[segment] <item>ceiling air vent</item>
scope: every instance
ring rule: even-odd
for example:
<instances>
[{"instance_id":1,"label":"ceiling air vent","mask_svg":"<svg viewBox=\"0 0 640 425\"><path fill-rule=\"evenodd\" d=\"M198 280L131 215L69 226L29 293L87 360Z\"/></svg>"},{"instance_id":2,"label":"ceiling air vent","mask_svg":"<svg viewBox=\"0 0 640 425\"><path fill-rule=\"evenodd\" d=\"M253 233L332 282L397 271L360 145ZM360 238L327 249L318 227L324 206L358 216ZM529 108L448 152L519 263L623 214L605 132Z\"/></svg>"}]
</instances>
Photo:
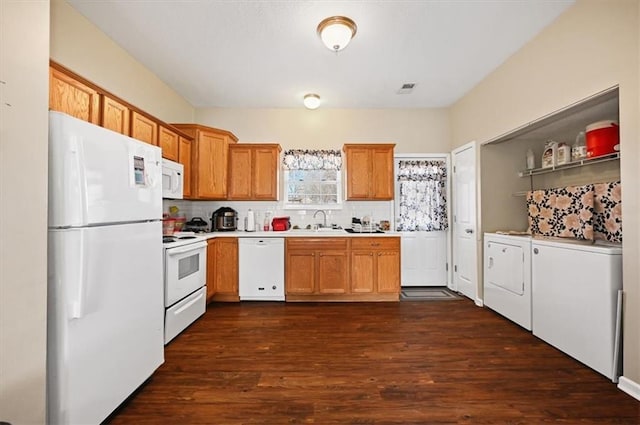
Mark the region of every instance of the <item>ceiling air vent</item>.
<instances>
[{"instance_id":1,"label":"ceiling air vent","mask_svg":"<svg viewBox=\"0 0 640 425\"><path fill-rule=\"evenodd\" d=\"M398 91L397 94L410 94L413 90L416 85L416 83L404 83Z\"/></svg>"}]
</instances>

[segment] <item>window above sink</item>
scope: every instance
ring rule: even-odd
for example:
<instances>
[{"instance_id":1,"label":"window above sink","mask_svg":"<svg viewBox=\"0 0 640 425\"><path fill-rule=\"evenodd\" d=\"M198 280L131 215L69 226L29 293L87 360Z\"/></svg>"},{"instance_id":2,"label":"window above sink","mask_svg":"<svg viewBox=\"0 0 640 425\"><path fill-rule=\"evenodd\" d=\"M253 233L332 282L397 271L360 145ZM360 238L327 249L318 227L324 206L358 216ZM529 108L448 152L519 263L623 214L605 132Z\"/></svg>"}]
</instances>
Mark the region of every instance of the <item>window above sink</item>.
<instances>
[{"instance_id":1,"label":"window above sink","mask_svg":"<svg viewBox=\"0 0 640 425\"><path fill-rule=\"evenodd\" d=\"M289 150L284 153L283 161L284 191L284 209L342 209L343 204L341 171L342 159L340 150Z\"/></svg>"}]
</instances>

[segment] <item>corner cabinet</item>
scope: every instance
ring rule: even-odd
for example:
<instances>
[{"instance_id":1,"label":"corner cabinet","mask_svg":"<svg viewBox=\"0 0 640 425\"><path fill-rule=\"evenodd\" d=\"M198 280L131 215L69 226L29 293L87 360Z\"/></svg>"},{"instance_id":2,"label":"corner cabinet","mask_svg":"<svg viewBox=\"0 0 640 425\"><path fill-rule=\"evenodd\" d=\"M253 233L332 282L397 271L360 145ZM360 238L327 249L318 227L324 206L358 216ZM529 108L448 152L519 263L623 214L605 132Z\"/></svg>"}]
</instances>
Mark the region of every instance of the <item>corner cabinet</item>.
<instances>
[{"instance_id":1,"label":"corner cabinet","mask_svg":"<svg viewBox=\"0 0 640 425\"><path fill-rule=\"evenodd\" d=\"M229 147L237 142L237 138L231 133L227 131L195 124L171 124L176 128L193 138L191 162L191 199L214 200L227 199L228 187L228 169Z\"/></svg>"},{"instance_id":2,"label":"corner cabinet","mask_svg":"<svg viewBox=\"0 0 640 425\"><path fill-rule=\"evenodd\" d=\"M394 200L394 176L393 157L395 144L345 144L343 148L346 158L346 174L347 200Z\"/></svg>"},{"instance_id":3,"label":"corner cabinet","mask_svg":"<svg viewBox=\"0 0 640 425\"><path fill-rule=\"evenodd\" d=\"M238 260L238 237L220 237L208 240L207 255L207 302L214 301L236 302L239 301L239 296L238 281L239 277Z\"/></svg>"},{"instance_id":4,"label":"corner cabinet","mask_svg":"<svg viewBox=\"0 0 640 425\"><path fill-rule=\"evenodd\" d=\"M242 143L229 145L228 186L228 194L227 199L232 200L278 200L278 180L279 160L281 149L279 144L249 144Z\"/></svg>"}]
</instances>

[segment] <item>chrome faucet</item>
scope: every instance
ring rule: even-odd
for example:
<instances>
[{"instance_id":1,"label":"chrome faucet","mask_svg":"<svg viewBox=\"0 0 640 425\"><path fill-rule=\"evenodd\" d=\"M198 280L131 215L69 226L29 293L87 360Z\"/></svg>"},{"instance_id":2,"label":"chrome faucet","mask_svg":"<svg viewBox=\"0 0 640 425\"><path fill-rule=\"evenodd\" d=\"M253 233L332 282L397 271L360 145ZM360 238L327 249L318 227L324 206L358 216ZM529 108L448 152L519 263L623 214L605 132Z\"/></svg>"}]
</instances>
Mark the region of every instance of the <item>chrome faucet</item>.
<instances>
[{"instance_id":1,"label":"chrome faucet","mask_svg":"<svg viewBox=\"0 0 640 425\"><path fill-rule=\"evenodd\" d=\"M316 218L316 216L318 213L322 213L323 217L323 223L322 227L326 228L327 227L326 214L324 210L316 210L313 215L313 218Z\"/></svg>"}]
</instances>

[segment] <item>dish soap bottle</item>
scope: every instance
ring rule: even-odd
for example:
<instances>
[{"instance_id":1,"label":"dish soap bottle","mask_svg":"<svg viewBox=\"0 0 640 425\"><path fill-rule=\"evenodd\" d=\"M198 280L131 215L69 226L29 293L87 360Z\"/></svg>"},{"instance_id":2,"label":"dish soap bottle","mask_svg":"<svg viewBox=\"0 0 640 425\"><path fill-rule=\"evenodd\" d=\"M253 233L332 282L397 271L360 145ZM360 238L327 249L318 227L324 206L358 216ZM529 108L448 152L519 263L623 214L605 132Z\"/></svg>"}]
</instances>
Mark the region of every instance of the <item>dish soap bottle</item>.
<instances>
[{"instance_id":1,"label":"dish soap bottle","mask_svg":"<svg viewBox=\"0 0 640 425\"><path fill-rule=\"evenodd\" d=\"M531 148L529 148L526 154L526 166L527 170L530 170L535 168L535 159L534 154Z\"/></svg>"}]
</instances>

